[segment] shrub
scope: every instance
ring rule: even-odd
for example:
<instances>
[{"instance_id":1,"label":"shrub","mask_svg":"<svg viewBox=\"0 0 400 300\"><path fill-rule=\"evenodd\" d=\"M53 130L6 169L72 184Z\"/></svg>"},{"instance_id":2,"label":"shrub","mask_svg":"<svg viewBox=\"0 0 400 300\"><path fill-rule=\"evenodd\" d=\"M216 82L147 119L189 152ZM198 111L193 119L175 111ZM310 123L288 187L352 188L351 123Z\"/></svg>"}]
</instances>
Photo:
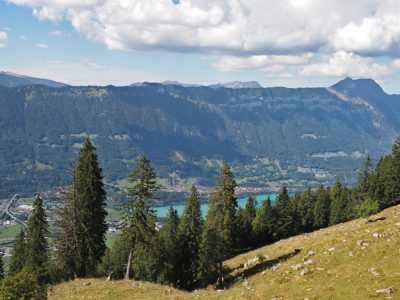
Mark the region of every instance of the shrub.
<instances>
[{"instance_id":1,"label":"shrub","mask_svg":"<svg viewBox=\"0 0 400 300\"><path fill-rule=\"evenodd\" d=\"M378 201L371 199L373 198L367 197L364 202L359 205L356 207L357 213L359 217L367 217L380 211Z\"/></svg>"},{"instance_id":2,"label":"shrub","mask_svg":"<svg viewBox=\"0 0 400 300\"><path fill-rule=\"evenodd\" d=\"M40 300L43 299L47 299L47 290L46 286L42 286L39 282L35 275L32 274L25 271L21 271L21 272L12 277L8 277L2 281L1 290L1 299L8 300L21 300L36 299Z\"/></svg>"}]
</instances>

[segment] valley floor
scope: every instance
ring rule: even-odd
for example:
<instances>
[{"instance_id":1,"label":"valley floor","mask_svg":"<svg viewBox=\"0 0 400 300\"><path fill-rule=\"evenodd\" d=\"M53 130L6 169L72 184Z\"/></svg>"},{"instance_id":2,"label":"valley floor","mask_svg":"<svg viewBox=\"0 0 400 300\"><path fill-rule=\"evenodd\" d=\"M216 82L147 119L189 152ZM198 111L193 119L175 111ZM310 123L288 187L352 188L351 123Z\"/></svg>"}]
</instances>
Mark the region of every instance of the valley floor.
<instances>
[{"instance_id":1,"label":"valley floor","mask_svg":"<svg viewBox=\"0 0 400 300\"><path fill-rule=\"evenodd\" d=\"M142 282L116 281L108 282L104 279L82 279L60 284L53 287L49 295L49 299L144 299L291 299L400 299L400 205L388 209L367 219L360 219L284 240L240 255L226 262L226 266L230 269L230 287L222 292L211 289L201 289L191 293L177 290L171 287ZM394 289L381 290L392 286Z\"/></svg>"}]
</instances>

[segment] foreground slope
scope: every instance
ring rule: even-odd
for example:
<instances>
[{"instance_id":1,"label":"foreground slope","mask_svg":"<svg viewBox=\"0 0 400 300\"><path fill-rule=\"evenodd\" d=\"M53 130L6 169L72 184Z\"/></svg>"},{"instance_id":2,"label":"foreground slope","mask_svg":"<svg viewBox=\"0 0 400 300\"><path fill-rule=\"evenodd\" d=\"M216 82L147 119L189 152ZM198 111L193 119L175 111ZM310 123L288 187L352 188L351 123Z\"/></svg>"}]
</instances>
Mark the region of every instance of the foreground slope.
<instances>
[{"instance_id":1,"label":"foreground slope","mask_svg":"<svg viewBox=\"0 0 400 300\"><path fill-rule=\"evenodd\" d=\"M166 286L140 282L134 284L124 281L107 282L103 279L77 280L55 286L50 294L50 299L192 299L200 298L207 299L362 299L400 299L400 265L399 261L400 247L400 205L388 209L367 219L361 219L341 224L325 229L280 241L276 243L238 256L225 263L231 269L229 282L233 283L224 291L217 291L210 289L199 290L191 293L177 290ZM380 294L375 291L392 286L396 289L388 294ZM257 261L257 256L266 258Z\"/></svg>"}]
</instances>

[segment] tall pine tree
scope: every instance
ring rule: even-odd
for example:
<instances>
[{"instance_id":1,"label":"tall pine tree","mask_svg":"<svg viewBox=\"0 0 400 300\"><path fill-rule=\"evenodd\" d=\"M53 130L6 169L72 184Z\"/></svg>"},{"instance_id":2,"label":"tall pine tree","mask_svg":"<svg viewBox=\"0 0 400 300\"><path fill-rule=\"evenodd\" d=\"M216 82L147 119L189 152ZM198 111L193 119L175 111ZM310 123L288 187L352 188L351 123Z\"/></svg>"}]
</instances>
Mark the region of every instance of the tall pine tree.
<instances>
[{"instance_id":1,"label":"tall pine tree","mask_svg":"<svg viewBox=\"0 0 400 300\"><path fill-rule=\"evenodd\" d=\"M259 209L257 210L256 215L252 223L252 227L254 238L253 243L257 246L261 246L266 244L272 242L274 238L273 225L275 223L276 219L274 210L272 206L269 196L261 205Z\"/></svg>"},{"instance_id":2,"label":"tall pine tree","mask_svg":"<svg viewBox=\"0 0 400 300\"><path fill-rule=\"evenodd\" d=\"M12 276L17 274L24 268L25 264L25 252L26 248L25 233L21 227L21 229L19 233L15 238L11 252L11 260L9 270L9 274Z\"/></svg>"},{"instance_id":3,"label":"tall pine tree","mask_svg":"<svg viewBox=\"0 0 400 300\"><path fill-rule=\"evenodd\" d=\"M246 205L244 209L239 207L237 211L237 221L238 243L238 247L243 249L252 246L254 238L252 227L252 223L256 215L256 210L257 202L254 196L252 195L248 197Z\"/></svg>"},{"instance_id":4,"label":"tall pine tree","mask_svg":"<svg viewBox=\"0 0 400 300\"><path fill-rule=\"evenodd\" d=\"M178 238L179 220L178 214L171 204L166 221L164 225L161 229L159 233L159 244L158 246L161 251L158 256L160 261L158 265L161 265L160 273L157 280L158 282L171 284L177 287L178 283L179 269L178 270L179 262L179 242Z\"/></svg>"},{"instance_id":5,"label":"tall pine tree","mask_svg":"<svg viewBox=\"0 0 400 300\"><path fill-rule=\"evenodd\" d=\"M236 226L236 215L237 201L235 197L235 192L236 182L233 174L228 164L225 162L221 168L221 172L217 180L215 189L213 191L209 200L209 207L202 238L200 254L201 255L200 274L204 283L209 280L215 279L213 275L217 276L219 285L222 286L223 282L223 261L231 256L235 250L235 236L237 231Z\"/></svg>"},{"instance_id":6,"label":"tall pine tree","mask_svg":"<svg viewBox=\"0 0 400 300\"><path fill-rule=\"evenodd\" d=\"M328 226L329 222L330 210L330 199L329 190L325 190L323 186L321 186L317 189L316 194L316 199L315 204L313 209L314 221L314 227L318 229L321 228Z\"/></svg>"},{"instance_id":7,"label":"tall pine tree","mask_svg":"<svg viewBox=\"0 0 400 300\"><path fill-rule=\"evenodd\" d=\"M154 192L157 190L155 170L148 159L144 156L138 159L134 169L128 178L129 182L133 185L128 190L130 198L125 211L126 217L126 224L124 230L124 234L127 238L131 248L128 255L126 268L125 279L129 279L131 269L133 270L135 279L151 280L153 273L152 269L153 259L151 254L153 250L153 239L156 234L155 226L156 220L155 212L150 207L150 201L152 200Z\"/></svg>"},{"instance_id":8,"label":"tall pine tree","mask_svg":"<svg viewBox=\"0 0 400 300\"><path fill-rule=\"evenodd\" d=\"M28 272L34 273L41 282L48 280L48 263L49 259L48 250L48 245L46 237L49 233L48 227L47 216L43 207L43 202L39 193L35 199L33 205L33 210L28 222L27 236L25 256L25 265Z\"/></svg>"},{"instance_id":9,"label":"tall pine tree","mask_svg":"<svg viewBox=\"0 0 400 300\"><path fill-rule=\"evenodd\" d=\"M191 189L191 193L187 200L185 208L180 222L179 231L180 254L179 257L179 283L182 288L189 289L194 288L196 285L198 277L199 261L199 250L201 238L203 223L201 211L199 195L198 195L196 187L193 185Z\"/></svg>"},{"instance_id":10,"label":"tall pine tree","mask_svg":"<svg viewBox=\"0 0 400 300\"><path fill-rule=\"evenodd\" d=\"M67 194L67 202L61 215L62 219L58 243L59 250L58 253L59 259L68 270L69 276L74 275L80 277L93 276L104 254L106 248L105 241L105 235L107 230L106 217L107 213L105 209L106 194L103 187L102 176L102 171L98 164L96 150L93 144L88 139L84 144L80 152L74 172L73 181L71 188Z\"/></svg>"},{"instance_id":11,"label":"tall pine tree","mask_svg":"<svg viewBox=\"0 0 400 300\"><path fill-rule=\"evenodd\" d=\"M279 239L286 238L292 235L295 231L295 221L293 215L293 211L292 206L288 192L286 187L283 187L281 193L278 195L275 207L277 218L275 225L274 223L275 231L278 240Z\"/></svg>"}]
</instances>

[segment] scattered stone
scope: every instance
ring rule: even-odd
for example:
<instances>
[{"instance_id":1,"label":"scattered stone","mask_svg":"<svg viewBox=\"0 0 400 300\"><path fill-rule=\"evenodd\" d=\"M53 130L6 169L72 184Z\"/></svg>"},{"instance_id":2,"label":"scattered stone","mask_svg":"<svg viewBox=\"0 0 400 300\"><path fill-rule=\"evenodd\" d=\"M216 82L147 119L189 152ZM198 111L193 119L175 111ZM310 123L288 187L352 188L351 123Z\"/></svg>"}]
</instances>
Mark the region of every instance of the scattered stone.
<instances>
[{"instance_id":1,"label":"scattered stone","mask_svg":"<svg viewBox=\"0 0 400 300\"><path fill-rule=\"evenodd\" d=\"M395 226L400 227L400 222L399 222L395 224Z\"/></svg>"},{"instance_id":2,"label":"scattered stone","mask_svg":"<svg viewBox=\"0 0 400 300\"><path fill-rule=\"evenodd\" d=\"M301 270L300 275L303 276L304 276L310 273L309 269L305 268Z\"/></svg>"},{"instance_id":3,"label":"scattered stone","mask_svg":"<svg viewBox=\"0 0 400 300\"><path fill-rule=\"evenodd\" d=\"M316 270L319 271L325 271L325 269L323 268L317 267Z\"/></svg>"},{"instance_id":4,"label":"scattered stone","mask_svg":"<svg viewBox=\"0 0 400 300\"><path fill-rule=\"evenodd\" d=\"M246 268L250 266L251 265L258 263L260 259L260 256L255 256L255 257L250 259L244 263L244 268Z\"/></svg>"},{"instance_id":5,"label":"scattered stone","mask_svg":"<svg viewBox=\"0 0 400 300\"><path fill-rule=\"evenodd\" d=\"M249 284L249 283L246 279L242 284L243 287L247 287Z\"/></svg>"},{"instance_id":6,"label":"scattered stone","mask_svg":"<svg viewBox=\"0 0 400 300\"><path fill-rule=\"evenodd\" d=\"M270 299L272 300L281 300L285 299L281 296L277 296L279 297L274 297Z\"/></svg>"},{"instance_id":7,"label":"scattered stone","mask_svg":"<svg viewBox=\"0 0 400 300\"><path fill-rule=\"evenodd\" d=\"M375 276L379 276L380 274L381 273L377 272L375 268L369 268L368 267L367 272L369 272L373 275Z\"/></svg>"},{"instance_id":8,"label":"scattered stone","mask_svg":"<svg viewBox=\"0 0 400 300\"><path fill-rule=\"evenodd\" d=\"M357 245L360 247L364 247L369 246L369 242L366 240L359 240L358 242L357 240Z\"/></svg>"},{"instance_id":9,"label":"scattered stone","mask_svg":"<svg viewBox=\"0 0 400 300\"><path fill-rule=\"evenodd\" d=\"M388 237L393 235L393 233L384 232L382 233L374 233L373 236L375 238L383 238Z\"/></svg>"},{"instance_id":10,"label":"scattered stone","mask_svg":"<svg viewBox=\"0 0 400 300\"><path fill-rule=\"evenodd\" d=\"M310 250L307 254L307 256L314 256L315 254L316 253L312 250Z\"/></svg>"},{"instance_id":11,"label":"scattered stone","mask_svg":"<svg viewBox=\"0 0 400 300\"><path fill-rule=\"evenodd\" d=\"M223 289L219 289L215 291L219 292L218 293L226 291Z\"/></svg>"},{"instance_id":12,"label":"scattered stone","mask_svg":"<svg viewBox=\"0 0 400 300\"><path fill-rule=\"evenodd\" d=\"M83 286L90 286L91 284L91 282L85 282L84 281Z\"/></svg>"},{"instance_id":13,"label":"scattered stone","mask_svg":"<svg viewBox=\"0 0 400 300\"><path fill-rule=\"evenodd\" d=\"M305 261L304 260L303 265L310 265L314 264L313 260L309 259Z\"/></svg>"},{"instance_id":14,"label":"scattered stone","mask_svg":"<svg viewBox=\"0 0 400 300\"><path fill-rule=\"evenodd\" d=\"M303 269L303 265L301 263L299 264L294 265L293 264L292 269L296 271L299 270Z\"/></svg>"},{"instance_id":15,"label":"scattered stone","mask_svg":"<svg viewBox=\"0 0 400 300\"><path fill-rule=\"evenodd\" d=\"M331 253L335 251L335 247L332 247L328 249L328 253L329 252Z\"/></svg>"},{"instance_id":16,"label":"scattered stone","mask_svg":"<svg viewBox=\"0 0 400 300\"><path fill-rule=\"evenodd\" d=\"M352 251L350 251L349 254L350 257L354 256L354 255Z\"/></svg>"},{"instance_id":17,"label":"scattered stone","mask_svg":"<svg viewBox=\"0 0 400 300\"><path fill-rule=\"evenodd\" d=\"M265 275L266 273L265 269L262 273L262 275Z\"/></svg>"},{"instance_id":18,"label":"scattered stone","mask_svg":"<svg viewBox=\"0 0 400 300\"><path fill-rule=\"evenodd\" d=\"M387 294L394 293L396 289L395 288L394 286L389 286L391 287L388 287L376 290L375 293L378 294Z\"/></svg>"},{"instance_id":19,"label":"scattered stone","mask_svg":"<svg viewBox=\"0 0 400 300\"><path fill-rule=\"evenodd\" d=\"M131 287L133 288L137 288L138 287L138 283L136 281L132 281Z\"/></svg>"}]
</instances>

